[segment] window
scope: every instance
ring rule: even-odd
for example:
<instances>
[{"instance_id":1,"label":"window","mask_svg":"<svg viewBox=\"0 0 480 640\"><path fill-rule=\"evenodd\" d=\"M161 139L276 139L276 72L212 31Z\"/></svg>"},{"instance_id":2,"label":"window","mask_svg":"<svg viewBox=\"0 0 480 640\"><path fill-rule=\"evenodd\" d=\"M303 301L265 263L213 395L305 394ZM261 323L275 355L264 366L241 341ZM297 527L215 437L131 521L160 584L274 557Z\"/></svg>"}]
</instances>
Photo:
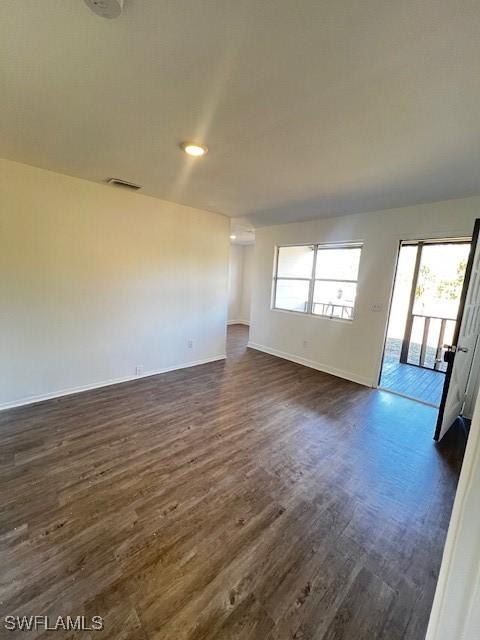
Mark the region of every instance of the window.
<instances>
[{"instance_id":1,"label":"window","mask_svg":"<svg viewBox=\"0 0 480 640\"><path fill-rule=\"evenodd\" d=\"M361 250L361 244L313 245L285 246L277 249L276 271L274 279L274 308L332 318L352 320L354 310Z\"/></svg>"}]
</instances>

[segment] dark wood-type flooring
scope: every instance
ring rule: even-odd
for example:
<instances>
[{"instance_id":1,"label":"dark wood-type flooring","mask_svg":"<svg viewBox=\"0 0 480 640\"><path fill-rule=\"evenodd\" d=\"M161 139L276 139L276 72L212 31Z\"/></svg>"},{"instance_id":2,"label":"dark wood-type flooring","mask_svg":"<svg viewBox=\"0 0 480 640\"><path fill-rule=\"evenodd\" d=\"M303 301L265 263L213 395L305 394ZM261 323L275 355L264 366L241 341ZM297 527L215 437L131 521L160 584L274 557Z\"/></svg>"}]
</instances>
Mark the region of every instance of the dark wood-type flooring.
<instances>
[{"instance_id":1,"label":"dark wood-type flooring","mask_svg":"<svg viewBox=\"0 0 480 640\"><path fill-rule=\"evenodd\" d=\"M40 637L130 640L423 640L425 634L463 451L463 443L453 434L439 447L432 440L436 412L430 407L352 383L246 348L247 328L236 325L230 329L228 361L213 363L0 413L2 512L0 526L1 561L0 594L2 614L104 616L104 632L41 632ZM4 631L2 622L0 632L5 637L32 638L35 634Z\"/></svg>"}]
</instances>

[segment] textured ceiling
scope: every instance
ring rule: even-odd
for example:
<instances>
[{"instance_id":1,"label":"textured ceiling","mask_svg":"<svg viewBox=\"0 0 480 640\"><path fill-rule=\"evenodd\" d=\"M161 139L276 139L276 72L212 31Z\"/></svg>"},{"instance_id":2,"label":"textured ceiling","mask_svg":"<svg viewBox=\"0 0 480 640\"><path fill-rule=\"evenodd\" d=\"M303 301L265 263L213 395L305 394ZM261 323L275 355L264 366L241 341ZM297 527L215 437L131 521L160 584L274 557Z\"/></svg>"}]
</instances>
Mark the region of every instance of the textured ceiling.
<instances>
[{"instance_id":1,"label":"textured ceiling","mask_svg":"<svg viewBox=\"0 0 480 640\"><path fill-rule=\"evenodd\" d=\"M476 2L433 0L293 1L289 0L126 0L124 14L116 20L105 20L91 13L82 0L2 0L0 7L0 76L1 87L0 156L96 181L115 176L142 184L144 193L237 217L247 216L258 225L407 205L480 193L480 5ZM208 157L190 161L178 148L179 141L194 138L210 146Z\"/></svg>"}]
</instances>

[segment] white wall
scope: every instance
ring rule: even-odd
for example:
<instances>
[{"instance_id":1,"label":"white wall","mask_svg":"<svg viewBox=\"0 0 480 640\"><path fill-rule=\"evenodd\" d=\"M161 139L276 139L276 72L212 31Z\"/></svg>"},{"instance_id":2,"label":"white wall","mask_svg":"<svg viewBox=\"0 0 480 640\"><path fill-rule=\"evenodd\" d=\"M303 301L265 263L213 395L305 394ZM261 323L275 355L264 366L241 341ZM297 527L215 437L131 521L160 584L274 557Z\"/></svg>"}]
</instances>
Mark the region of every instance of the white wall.
<instances>
[{"instance_id":1,"label":"white wall","mask_svg":"<svg viewBox=\"0 0 480 640\"><path fill-rule=\"evenodd\" d=\"M243 283L243 245L230 244L229 262L228 283L228 322L232 323L240 320Z\"/></svg>"},{"instance_id":2,"label":"white wall","mask_svg":"<svg viewBox=\"0 0 480 640\"><path fill-rule=\"evenodd\" d=\"M229 220L223 216L0 159L0 406L19 404L37 398L135 376L137 365L146 373L180 367L189 363L219 358L225 354L225 337Z\"/></svg>"},{"instance_id":3,"label":"white wall","mask_svg":"<svg viewBox=\"0 0 480 640\"><path fill-rule=\"evenodd\" d=\"M231 244L230 248L229 269L229 284L228 289L229 293L228 314L228 322L232 324L235 323L249 323L250 317L251 284L253 261L253 245L245 245Z\"/></svg>"},{"instance_id":4,"label":"white wall","mask_svg":"<svg viewBox=\"0 0 480 640\"><path fill-rule=\"evenodd\" d=\"M314 221L261 228L256 231L250 338L251 346L293 359L328 372L372 386L377 385L399 244L400 240L471 235L475 218L480 216L480 197L475 197L385 211L324 219ZM271 300L275 245L320 242L344 242L361 240L364 244L360 265L358 290L354 322L325 319L271 309ZM373 311L374 305L380 305L380 311Z\"/></svg>"},{"instance_id":5,"label":"white wall","mask_svg":"<svg viewBox=\"0 0 480 640\"><path fill-rule=\"evenodd\" d=\"M240 317L246 322L250 322L251 292L253 272L253 267L254 245L245 245L243 248L244 252L243 259L243 272L242 287L241 310Z\"/></svg>"}]
</instances>

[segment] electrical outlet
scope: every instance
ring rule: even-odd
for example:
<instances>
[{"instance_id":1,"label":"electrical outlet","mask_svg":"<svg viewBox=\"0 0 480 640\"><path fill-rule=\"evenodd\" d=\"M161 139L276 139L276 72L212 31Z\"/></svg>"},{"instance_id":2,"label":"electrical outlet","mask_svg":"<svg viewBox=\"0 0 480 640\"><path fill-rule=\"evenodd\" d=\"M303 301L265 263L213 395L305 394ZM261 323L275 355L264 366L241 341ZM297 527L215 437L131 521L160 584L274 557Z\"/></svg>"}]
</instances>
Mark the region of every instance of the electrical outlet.
<instances>
[{"instance_id":1,"label":"electrical outlet","mask_svg":"<svg viewBox=\"0 0 480 640\"><path fill-rule=\"evenodd\" d=\"M378 312L382 311L382 305L378 303L376 303L372 305L371 310L374 312Z\"/></svg>"},{"instance_id":2,"label":"electrical outlet","mask_svg":"<svg viewBox=\"0 0 480 640\"><path fill-rule=\"evenodd\" d=\"M136 376L141 376L143 373L143 366L141 365L137 365L135 369L135 372Z\"/></svg>"},{"instance_id":3,"label":"electrical outlet","mask_svg":"<svg viewBox=\"0 0 480 640\"><path fill-rule=\"evenodd\" d=\"M303 343L302 344L304 349L306 349L308 346L308 342L307 340L303 340Z\"/></svg>"},{"instance_id":4,"label":"electrical outlet","mask_svg":"<svg viewBox=\"0 0 480 640\"><path fill-rule=\"evenodd\" d=\"M193 340L191 339L190 338L187 342L187 346L189 349L193 348Z\"/></svg>"}]
</instances>

